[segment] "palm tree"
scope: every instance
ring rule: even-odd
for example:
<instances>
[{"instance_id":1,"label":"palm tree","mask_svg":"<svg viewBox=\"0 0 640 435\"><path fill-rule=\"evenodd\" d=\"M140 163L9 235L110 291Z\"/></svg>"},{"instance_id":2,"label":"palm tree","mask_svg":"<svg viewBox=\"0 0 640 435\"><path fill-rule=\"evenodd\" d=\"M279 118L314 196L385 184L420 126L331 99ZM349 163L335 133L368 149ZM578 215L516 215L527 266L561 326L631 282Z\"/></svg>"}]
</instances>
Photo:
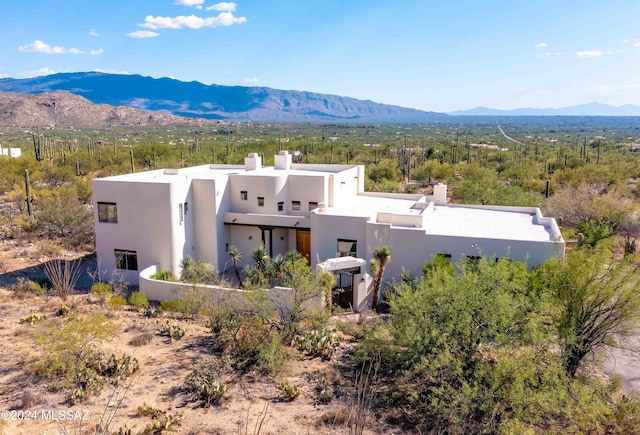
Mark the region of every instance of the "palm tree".
<instances>
[{"instance_id":1,"label":"palm tree","mask_svg":"<svg viewBox=\"0 0 640 435\"><path fill-rule=\"evenodd\" d=\"M234 269L238 282L239 287L242 288L243 284L239 271L238 266L239 263L242 259L242 255L240 251L236 246L233 245L229 247L228 254L232 262Z\"/></svg>"},{"instance_id":2,"label":"palm tree","mask_svg":"<svg viewBox=\"0 0 640 435\"><path fill-rule=\"evenodd\" d=\"M376 264L376 276L374 288L373 299L373 307L377 306L379 302L380 293L382 281L386 266L391 260L391 251L389 246L381 246L374 249L373 256L377 264L373 262L372 263Z\"/></svg>"}]
</instances>

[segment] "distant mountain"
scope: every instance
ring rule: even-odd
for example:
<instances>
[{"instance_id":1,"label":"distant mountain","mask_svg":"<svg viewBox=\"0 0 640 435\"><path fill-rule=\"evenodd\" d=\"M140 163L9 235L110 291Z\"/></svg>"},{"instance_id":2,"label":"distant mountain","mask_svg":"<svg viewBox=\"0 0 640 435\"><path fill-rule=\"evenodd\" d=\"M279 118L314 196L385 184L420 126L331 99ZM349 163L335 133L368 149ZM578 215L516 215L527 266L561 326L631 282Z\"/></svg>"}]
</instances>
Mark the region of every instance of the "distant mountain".
<instances>
[{"instance_id":1,"label":"distant mountain","mask_svg":"<svg viewBox=\"0 0 640 435\"><path fill-rule=\"evenodd\" d=\"M115 125L199 125L213 121L186 118L173 115L140 110L127 107L117 107L104 104L95 104L84 98L65 91L57 91L35 95L0 92L0 125L9 126L28 127L52 125L70 127L103 127Z\"/></svg>"},{"instance_id":2,"label":"distant mountain","mask_svg":"<svg viewBox=\"0 0 640 435\"><path fill-rule=\"evenodd\" d=\"M479 107L467 110L461 110L447 113L448 115L457 116L640 116L640 107L629 104L621 106L613 106L596 102L587 104L558 108L548 108L544 109L528 108L522 108L510 110L505 110L493 109L485 107Z\"/></svg>"},{"instance_id":3,"label":"distant mountain","mask_svg":"<svg viewBox=\"0 0 640 435\"><path fill-rule=\"evenodd\" d=\"M82 96L95 103L123 106L182 116L222 120L281 122L423 122L446 119L447 115L440 113L423 111L350 98L302 91L282 90L260 87L206 85L199 82L184 82L168 78L157 79L138 75L124 75L93 72L80 73L64 73L26 79L0 78L0 91L33 94L62 90Z\"/></svg>"}]
</instances>

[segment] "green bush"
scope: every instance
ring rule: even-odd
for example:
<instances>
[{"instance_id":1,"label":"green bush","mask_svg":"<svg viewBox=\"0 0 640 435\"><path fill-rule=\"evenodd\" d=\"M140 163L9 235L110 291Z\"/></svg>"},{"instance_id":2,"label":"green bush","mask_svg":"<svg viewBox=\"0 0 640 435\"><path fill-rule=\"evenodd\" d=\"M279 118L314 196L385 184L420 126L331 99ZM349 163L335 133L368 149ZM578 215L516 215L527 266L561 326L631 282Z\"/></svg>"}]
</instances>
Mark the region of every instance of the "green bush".
<instances>
[{"instance_id":1,"label":"green bush","mask_svg":"<svg viewBox=\"0 0 640 435\"><path fill-rule=\"evenodd\" d=\"M145 308L149 306L149 302L144 292L136 291L131 294L128 301L129 305L130 305L139 310Z\"/></svg>"},{"instance_id":2,"label":"green bush","mask_svg":"<svg viewBox=\"0 0 640 435\"><path fill-rule=\"evenodd\" d=\"M160 307L164 311L169 311L187 314L190 313L190 309L189 305L185 299L181 298L177 298L168 300L161 302Z\"/></svg>"},{"instance_id":3,"label":"green bush","mask_svg":"<svg viewBox=\"0 0 640 435\"><path fill-rule=\"evenodd\" d=\"M113 296L108 300L107 305L112 308L120 308L125 306L126 304L126 300L121 296L117 295Z\"/></svg>"},{"instance_id":4,"label":"green bush","mask_svg":"<svg viewBox=\"0 0 640 435\"><path fill-rule=\"evenodd\" d=\"M111 284L103 282L99 282L97 283L96 283L91 287L90 292L93 295L98 296L106 298L110 297L113 293L113 289L111 285Z\"/></svg>"},{"instance_id":5,"label":"green bush","mask_svg":"<svg viewBox=\"0 0 640 435\"><path fill-rule=\"evenodd\" d=\"M38 331L35 337L36 344L43 356L32 363L34 372L42 379L50 382L54 388L68 391L65 401L71 404L80 402L88 397L99 393L106 383L117 383L130 376L138 370L139 365L136 359L126 355L106 357L99 345L105 340L112 338L116 334L117 325L107 319L102 313L81 317L73 314L66 318L54 320L38 327Z\"/></svg>"},{"instance_id":6,"label":"green bush","mask_svg":"<svg viewBox=\"0 0 640 435\"><path fill-rule=\"evenodd\" d=\"M161 270L150 276L151 279L173 282L178 282L177 278L171 271L167 270Z\"/></svg>"},{"instance_id":7,"label":"green bush","mask_svg":"<svg viewBox=\"0 0 640 435\"><path fill-rule=\"evenodd\" d=\"M16 295L21 298L26 297L30 295L34 295L39 296L45 294L45 289L38 283L35 281L20 277L10 288Z\"/></svg>"}]
</instances>

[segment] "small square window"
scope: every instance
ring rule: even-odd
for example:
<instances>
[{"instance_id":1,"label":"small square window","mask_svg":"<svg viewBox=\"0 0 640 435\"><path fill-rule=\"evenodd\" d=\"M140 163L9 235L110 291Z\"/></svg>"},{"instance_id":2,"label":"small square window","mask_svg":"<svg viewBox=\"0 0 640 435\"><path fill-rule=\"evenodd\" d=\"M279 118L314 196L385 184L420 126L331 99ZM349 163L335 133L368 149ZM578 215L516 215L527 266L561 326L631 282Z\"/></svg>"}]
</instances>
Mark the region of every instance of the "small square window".
<instances>
[{"instance_id":1,"label":"small square window","mask_svg":"<svg viewBox=\"0 0 640 435\"><path fill-rule=\"evenodd\" d=\"M260 207L264 207L264 197L258 197L258 206Z\"/></svg>"},{"instance_id":2,"label":"small square window","mask_svg":"<svg viewBox=\"0 0 640 435\"><path fill-rule=\"evenodd\" d=\"M278 202L277 207L278 205L278 211L283 211L284 209L284 202Z\"/></svg>"},{"instance_id":3,"label":"small square window","mask_svg":"<svg viewBox=\"0 0 640 435\"><path fill-rule=\"evenodd\" d=\"M342 239L338 239L338 257L344 257L346 256L357 257L357 241L355 240Z\"/></svg>"},{"instance_id":4,"label":"small square window","mask_svg":"<svg viewBox=\"0 0 640 435\"><path fill-rule=\"evenodd\" d=\"M137 251L119 250L114 250L116 262L116 268L124 270L138 270L137 257Z\"/></svg>"},{"instance_id":5,"label":"small square window","mask_svg":"<svg viewBox=\"0 0 640 435\"><path fill-rule=\"evenodd\" d=\"M301 208L301 202L299 201L292 201L292 210L300 210Z\"/></svg>"},{"instance_id":6,"label":"small square window","mask_svg":"<svg viewBox=\"0 0 640 435\"><path fill-rule=\"evenodd\" d=\"M311 211L317 208L318 208L318 202L309 202L309 211Z\"/></svg>"},{"instance_id":7,"label":"small square window","mask_svg":"<svg viewBox=\"0 0 640 435\"><path fill-rule=\"evenodd\" d=\"M247 200L248 198L248 192L246 191L241 191L241 200Z\"/></svg>"},{"instance_id":8,"label":"small square window","mask_svg":"<svg viewBox=\"0 0 640 435\"><path fill-rule=\"evenodd\" d=\"M115 203L98 202L98 206L99 222L118 223L117 214L117 207Z\"/></svg>"}]
</instances>

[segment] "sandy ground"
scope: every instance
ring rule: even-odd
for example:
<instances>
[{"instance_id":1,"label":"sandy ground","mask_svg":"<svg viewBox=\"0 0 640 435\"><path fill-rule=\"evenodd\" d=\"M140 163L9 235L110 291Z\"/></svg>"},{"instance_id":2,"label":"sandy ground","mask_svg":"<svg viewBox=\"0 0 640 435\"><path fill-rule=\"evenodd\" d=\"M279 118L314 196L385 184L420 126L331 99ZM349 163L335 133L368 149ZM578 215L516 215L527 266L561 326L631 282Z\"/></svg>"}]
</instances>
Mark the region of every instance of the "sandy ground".
<instances>
[{"instance_id":1,"label":"sandy ground","mask_svg":"<svg viewBox=\"0 0 640 435\"><path fill-rule=\"evenodd\" d=\"M21 300L6 288L22 276L37 276L43 272L37 265L46 258L37 242L19 247L10 241L1 241L0 256L0 411L9 410L10 421L0 419L0 434L40 434L85 433L98 422L102 415L114 416L109 427L113 431L126 426L138 434L152 420L139 414L138 407L146 404L163 411L179 420L180 425L170 427L176 433L193 434L347 434L349 427L329 416L344 415L353 383L351 371L348 366L348 355L353 345L353 339L345 335L334 359L327 361L298 354L282 373L269 377L254 374L238 375L231 373L224 380L229 388L221 406L206 408L176 392L195 363L212 355L210 334L203 320L176 320L187 332L183 339L172 343L156 333L167 318L149 319L132 310L109 310L86 294L74 295L67 304L79 312L87 313L102 310L118 324L118 335L104 345L108 352L132 355L140 362L141 369L132 379L130 386L113 394L113 389L106 387L101 394L81 406L72 407L63 403L64 392L54 392L30 374L28 360L34 354L33 333L37 326L19 323L19 319L36 310L51 319L62 303L58 297L29 297ZM608 374L618 373L622 376L625 388L630 395L640 393L640 359L633 352L615 349L602 365ZM371 415L365 433L408 433L408 429L386 424L382 416ZM300 388L301 396L293 402L283 401L276 387L283 379ZM90 271L92 258L85 253L67 255L84 258L82 287L89 288L92 282L86 271ZM327 405L319 401L318 388L323 383L337 394ZM153 335L149 343L141 346L132 346L129 340L146 332ZM640 348L640 333L628 344ZM355 321L355 317L341 316L339 321ZM24 411L32 411L31 416L24 415ZM50 411L57 417L52 421Z\"/></svg>"},{"instance_id":2,"label":"sandy ground","mask_svg":"<svg viewBox=\"0 0 640 435\"><path fill-rule=\"evenodd\" d=\"M7 288L20 277L42 276L43 271L37 264L47 259L38 243L18 245L11 241L2 241L0 256L0 412L7 409L11 414L0 414L0 434L38 434L85 433L99 422L101 415L114 416L109 427L112 432L126 426L138 434L151 421L150 417L139 415L138 408L145 404L161 410L179 420L180 424L171 427L172 431L188 434L348 434L348 427L330 416L344 415L348 402L348 392L353 383L351 370L348 365L348 354L353 347L352 338L345 336L335 356L329 361L309 357L295 351L293 360L282 373L269 377L251 373L240 376L230 373L224 380L228 388L222 405L205 408L177 391L196 362L214 355L211 349L211 334L205 325L205 319L175 319L187 332L182 340L171 342L156 333L168 318L146 318L136 311L109 309L86 293L72 296L65 304L80 313L103 311L118 325L118 335L104 345L106 353L128 354L138 359L141 369L133 378L128 388L115 391L110 387L105 387L101 394L80 406L64 405L64 392L51 391L45 383L38 382L30 371L29 359L36 353L33 336L39 325L20 324L19 320L34 311L44 314L47 319L53 318L63 302L57 297L28 297L20 300ZM372 416L364 433L407 433L399 428L385 424L383 420ZM302 394L293 402L284 401L276 387L283 379L298 387ZM92 257L83 253L74 255L83 259L81 286L86 289L92 282L86 271L90 271ZM319 400L318 387L325 383L337 394L326 404ZM140 346L131 346L131 339L144 333L153 334L150 343ZM53 421L50 411L56 416Z\"/></svg>"}]
</instances>

